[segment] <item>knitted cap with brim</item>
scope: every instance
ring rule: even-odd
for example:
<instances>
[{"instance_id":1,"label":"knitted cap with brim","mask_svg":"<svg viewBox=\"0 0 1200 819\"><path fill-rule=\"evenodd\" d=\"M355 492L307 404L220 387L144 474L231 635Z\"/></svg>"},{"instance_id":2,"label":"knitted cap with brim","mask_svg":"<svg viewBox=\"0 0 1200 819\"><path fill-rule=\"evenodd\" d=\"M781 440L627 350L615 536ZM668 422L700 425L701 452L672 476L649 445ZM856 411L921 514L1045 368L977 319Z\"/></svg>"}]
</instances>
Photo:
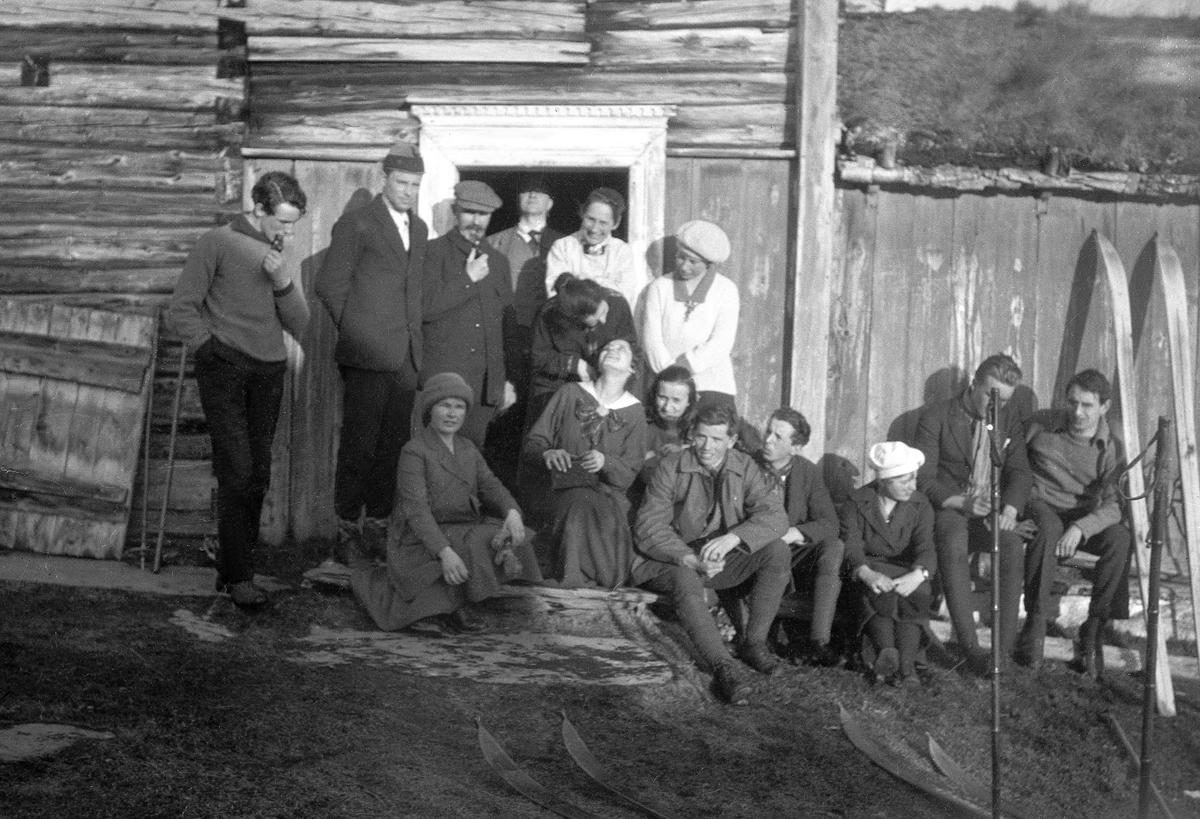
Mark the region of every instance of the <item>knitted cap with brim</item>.
<instances>
[{"instance_id":1,"label":"knitted cap with brim","mask_svg":"<svg viewBox=\"0 0 1200 819\"><path fill-rule=\"evenodd\" d=\"M676 235L677 242L710 263L717 264L725 262L731 254L731 246L728 238L724 231L714 223L703 220L692 220L681 225Z\"/></svg>"},{"instance_id":2,"label":"knitted cap with brim","mask_svg":"<svg viewBox=\"0 0 1200 819\"><path fill-rule=\"evenodd\" d=\"M925 463L925 456L922 451L909 446L902 442L891 441L874 444L869 450L868 455L869 463L876 472L878 479L884 479L904 475L917 471Z\"/></svg>"},{"instance_id":3,"label":"knitted cap with brim","mask_svg":"<svg viewBox=\"0 0 1200 819\"><path fill-rule=\"evenodd\" d=\"M412 416L414 429L423 426L426 412L440 401L449 398L458 398L464 400L469 411L474 401L473 390L458 373L444 372L430 377L416 397Z\"/></svg>"}]
</instances>

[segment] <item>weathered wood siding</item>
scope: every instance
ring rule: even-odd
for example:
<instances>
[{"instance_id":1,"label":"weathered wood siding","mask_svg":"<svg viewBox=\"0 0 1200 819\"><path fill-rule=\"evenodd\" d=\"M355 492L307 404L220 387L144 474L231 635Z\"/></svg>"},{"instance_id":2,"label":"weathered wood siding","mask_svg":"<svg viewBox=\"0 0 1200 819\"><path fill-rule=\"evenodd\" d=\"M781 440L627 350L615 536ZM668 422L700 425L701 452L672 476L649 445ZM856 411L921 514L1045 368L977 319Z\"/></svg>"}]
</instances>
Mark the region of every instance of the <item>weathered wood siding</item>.
<instances>
[{"instance_id":1,"label":"weathered wood siding","mask_svg":"<svg viewBox=\"0 0 1200 819\"><path fill-rule=\"evenodd\" d=\"M828 474L840 488L869 479L864 468L866 447L880 440L909 438L915 430L916 412L923 404L951 396L962 387L982 359L995 352L1009 352L1019 363L1040 407L1053 404L1074 372L1092 366L1113 377L1115 352L1107 288L1095 279L1093 258L1081 252L1090 233L1097 229L1113 240L1129 272L1134 319L1137 380L1144 441L1154 432L1158 414L1171 414L1165 316L1161 291L1153 281L1153 259L1146 247L1156 233L1167 239L1180 255L1188 281L1190 322L1195 340L1200 244L1200 206L1062 197L960 194L839 188L839 217L832 293L827 420ZM1176 568L1187 571L1181 551L1175 551Z\"/></svg>"},{"instance_id":2,"label":"weathered wood siding","mask_svg":"<svg viewBox=\"0 0 1200 819\"><path fill-rule=\"evenodd\" d=\"M761 161L671 158L667 164L667 229L669 233L687 220L701 218L723 225L731 240L733 255L722 271L737 284L740 295L740 321L733 359L739 389L738 407L750 422L760 427L782 400L785 362L784 336L789 250L789 186L793 164L785 160Z\"/></svg>"}]
</instances>

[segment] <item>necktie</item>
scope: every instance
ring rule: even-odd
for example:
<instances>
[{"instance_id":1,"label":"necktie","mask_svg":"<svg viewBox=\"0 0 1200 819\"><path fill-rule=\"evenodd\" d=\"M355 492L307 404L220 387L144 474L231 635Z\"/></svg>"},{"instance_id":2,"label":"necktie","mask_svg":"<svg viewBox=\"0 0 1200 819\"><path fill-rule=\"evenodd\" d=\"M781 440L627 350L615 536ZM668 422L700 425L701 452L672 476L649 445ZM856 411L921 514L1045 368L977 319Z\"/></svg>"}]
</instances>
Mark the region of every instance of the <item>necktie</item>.
<instances>
[{"instance_id":1,"label":"necktie","mask_svg":"<svg viewBox=\"0 0 1200 819\"><path fill-rule=\"evenodd\" d=\"M539 230L529 231L529 244L537 247L540 243L540 238L543 232Z\"/></svg>"}]
</instances>

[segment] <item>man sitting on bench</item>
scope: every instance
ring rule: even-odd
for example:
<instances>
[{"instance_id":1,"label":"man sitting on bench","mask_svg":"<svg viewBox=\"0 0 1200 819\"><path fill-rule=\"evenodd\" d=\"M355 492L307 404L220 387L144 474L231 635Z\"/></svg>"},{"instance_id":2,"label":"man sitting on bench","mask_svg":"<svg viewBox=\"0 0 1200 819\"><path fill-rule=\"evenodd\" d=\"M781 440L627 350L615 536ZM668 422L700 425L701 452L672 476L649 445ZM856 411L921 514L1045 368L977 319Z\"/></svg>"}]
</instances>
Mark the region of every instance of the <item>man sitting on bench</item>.
<instances>
[{"instance_id":1,"label":"man sitting on bench","mask_svg":"<svg viewBox=\"0 0 1200 819\"><path fill-rule=\"evenodd\" d=\"M1026 514L1037 525L1037 535L1027 549L1025 592L1027 619L1018 641L1015 659L1022 664L1037 667L1043 659L1044 640L1057 559L1069 559L1079 549L1099 556L1088 615L1077 638L1072 668L1098 678L1103 672L1102 631L1108 620L1128 618L1128 567L1132 536L1123 522L1116 486L1123 460L1120 443L1111 436L1105 416L1110 406L1111 387L1104 375L1091 368L1075 375L1067 385L1065 405L1042 424L1035 415L1028 428L1028 456L1034 479Z\"/></svg>"}]
</instances>

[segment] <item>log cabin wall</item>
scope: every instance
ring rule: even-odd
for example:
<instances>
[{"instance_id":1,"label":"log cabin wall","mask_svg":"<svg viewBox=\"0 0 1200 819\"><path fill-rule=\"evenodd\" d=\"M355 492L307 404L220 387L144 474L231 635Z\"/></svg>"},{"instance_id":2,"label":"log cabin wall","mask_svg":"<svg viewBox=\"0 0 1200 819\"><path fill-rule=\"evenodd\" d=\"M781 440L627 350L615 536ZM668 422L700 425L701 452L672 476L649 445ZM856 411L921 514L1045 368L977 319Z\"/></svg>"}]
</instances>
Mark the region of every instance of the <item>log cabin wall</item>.
<instances>
[{"instance_id":1,"label":"log cabin wall","mask_svg":"<svg viewBox=\"0 0 1200 819\"><path fill-rule=\"evenodd\" d=\"M1139 406L1143 442L1151 439L1159 414L1173 415L1164 307L1146 246L1158 233L1177 249L1185 272L1192 339L1197 340L1198 269L1200 265L1200 207L1194 195L1153 201L1092 194L1016 195L898 187L841 187L837 191L839 217L830 321L829 386L827 397L827 475L836 494L864 480L865 448L880 440L911 439L920 405L954 395L985 356L1001 351L1015 356L1040 407L1055 404L1073 372L1092 366L1112 378L1115 371L1115 348L1107 288L1094 280L1093 260L1080 252L1094 229L1113 240L1130 277ZM1177 531L1171 539L1173 570L1187 574L1186 544ZM1110 419L1121 411L1115 398Z\"/></svg>"},{"instance_id":2,"label":"log cabin wall","mask_svg":"<svg viewBox=\"0 0 1200 819\"><path fill-rule=\"evenodd\" d=\"M238 43L237 26L220 23L217 3L137 0L101 4L71 0L7 4L0 26L0 277L0 298L127 310L154 314L169 295L191 244L206 231L240 210L241 161L238 151L244 129L244 46ZM166 528L171 538L201 538L216 533L210 506L212 483L208 445L194 381L189 372L185 385L178 456ZM150 474L152 510L161 499L174 383L178 369L178 348L165 338L158 359ZM141 501L135 502L129 539L138 540Z\"/></svg>"}]
</instances>

